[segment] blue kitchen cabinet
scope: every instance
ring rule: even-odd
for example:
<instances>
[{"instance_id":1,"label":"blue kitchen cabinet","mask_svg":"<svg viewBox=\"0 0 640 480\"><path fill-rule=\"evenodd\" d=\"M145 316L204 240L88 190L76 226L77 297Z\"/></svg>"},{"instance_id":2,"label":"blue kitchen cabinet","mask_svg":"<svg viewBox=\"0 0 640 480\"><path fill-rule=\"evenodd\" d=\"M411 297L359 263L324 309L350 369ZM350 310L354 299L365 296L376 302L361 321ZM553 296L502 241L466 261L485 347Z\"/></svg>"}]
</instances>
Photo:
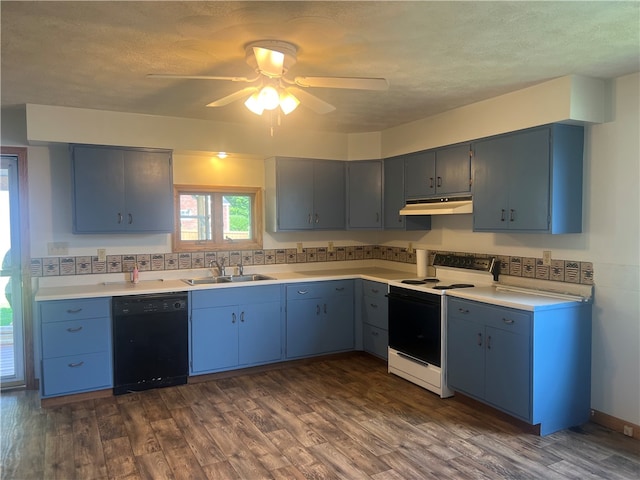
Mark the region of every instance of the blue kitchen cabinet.
<instances>
[{"instance_id":1,"label":"blue kitchen cabinet","mask_svg":"<svg viewBox=\"0 0 640 480\"><path fill-rule=\"evenodd\" d=\"M388 300L386 296L388 288L387 284L368 280L362 280L362 312L363 334L363 347L366 352L370 353L386 360L388 357Z\"/></svg>"},{"instance_id":2,"label":"blue kitchen cabinet","mask_svg":"<svg viewBox=\"0 0 640 480\"><path fill-rule=\"evenodd\" d=\"M584 133L583 127L555 124L484 139L473 144L474 164L473 198L474 202L473 231L493 231L564 233L578 233L582 231L582 173Z\"/></svg>"},{"instance_id":3,"label":"blue kitchen cabinet","mask_svg":"<svg viewBox=\"0 0 640 480\"><path fill-rule=\"evenodd\" d=\"M447 322L447 379L451 389L479 400L533 425L539 425L540 433L544 435L588 421L590 410L591 316L591 306L585 303L565 303L538 311L527 311L456 298L448 298Z\"/></svg>"},{"instance_id":4,"label":"blue kitchen cabinet","mask_svg":"<svg viewBox=\"0 0 640 480\"><path fill-rule=\"evenodd\" d=\"M305 283L286 285L286 358L295 358L351 350L355 347L354 296L354 285L353 280L338 280L334 281Z\"/></svg>"},{"instance_id":5,"label":"blue kitchen cabinet","mask_svg":"<svg viewBox=\"0 0 640 480\"><path fill-rule=\"evenodd\" d=\"M398 213L406 205L405 192L405 173L404 168L405 160L405 156L391 157L384 160L383 191L384 202L383 213L383 228L386 230L431 230L431 216L427 215L421 215L403 216Z\"/></svg>"},{"instance_id":6,"label":"blue kitchen cabinet","mask_svg":"<svg viewBox=\"0 0 640 480\"><path fill-rule=\"evenodd\" d=\"M192 374L199 374L273 362L282 359L282 342L281 287L276 285L203 290L192 292L191 301L190 365Z\"/></svg>"},{"instance_id":7,"label":"blue kitchen cabinet","mask_svg":"<svg viewBox=\"0 0 640 480\"><path fill-rule=\"evenodd\" d=\"M345 216L345 169L344 162L301 158L279 158L266 159L265 167L266 227L270 231L329 230L344 230L346 225Z\"/></svg>"},{"instance_id":8,"label":"blue kitchen cabinet","mask_svg":"<svg viewBox=\"0 0 640 480\"><path fill-rule=\"evenodd\" d=\"M38 303L42 368L40 385L43 398L79 393L109 388L113 387L111 333L110 297L85 299L44 301Z\"/></svg>"},{"instance_id":9,"label":"blue kitchen cabinet","mask_svg":"<svg viewBox=\"0 0 640 480\"><path fill-rule=\"evenodd\" d=\"M405 163L405 199L419 199L437 196L458 195L470 194L471 188L471 149L469 144L459 144L432 150L414 153L406 156Z\"/></svg>"},{"instance_id":10,"label":"blue kitchen cabinet","mask_svg":"<svg viewBox=\"0 0 640 480\"><path fill-rule=\"evenodd\" d=\"M347 162L347 229L381 229L383 220L382 213L382 180L383 176L382 161L359 161Z\"/></svg>"},{"instance_id":11,"label":"blue kitchen cabinet","mask_svg":"<svg viewBox=\"0 0 640 480\"><path fill-rule=\"evenodd\" d=\"M168 150L146 149L137 149L83 145L73 145L71 148L72 160L73 204L73 233L169 233L173 231L173 206L172 153Z\"/></svg>"}]
</instances>

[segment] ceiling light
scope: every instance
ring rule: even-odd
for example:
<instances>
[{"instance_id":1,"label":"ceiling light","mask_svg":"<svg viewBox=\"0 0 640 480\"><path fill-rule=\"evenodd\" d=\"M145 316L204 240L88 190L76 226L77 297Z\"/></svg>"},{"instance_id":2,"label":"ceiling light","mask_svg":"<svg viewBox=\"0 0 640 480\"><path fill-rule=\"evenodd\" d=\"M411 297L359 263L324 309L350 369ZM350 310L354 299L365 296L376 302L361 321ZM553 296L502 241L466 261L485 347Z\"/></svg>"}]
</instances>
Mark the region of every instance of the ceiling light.
<instances>
[{"instance_id":1,"label":"ceiling light","mask_svg":"<svg viewBox=\"0 0 640 480\"><path fill-rule=\"evenodd\" d=\"M260 90L259 94L259 99L264 109L268 110L272 110L278 107L280 99L280 96L278 92L275 87L269 86L265 86Z\"/></svg>"},{"instance_id":2,"label":"ceiling light","mask_svg":"<svg viewBox=\"0 0 640 480\"><path fill-rule=\"evenodd\" d=\"M228 154L226 152L220 151L222 152L218 152L217 156L219 157L217 158L223 159L227 158Z\"/></svg>"},{"instance_id":3,"label":"ceiling light","mask_svg":"<svg viewBox=\"0 0 640 480\"><path fill-rule=\"evenodd\" d=\"M300 102L295 96L283 90L280 95L279 102L280 107L285 115L287 115L296 109Z\"/></svg>"},{"instance_id":4,"label":"ceiling light","mask_svg":"<svg viewBox=\"0 0 640 480\"><path fill-rule=\"evenodd\" d=\"M258 115L262 115L264 108L261 102L260 97L258 92L256 92L247 99L244 104L250 111Z\"/></svg>"}]
</instances>

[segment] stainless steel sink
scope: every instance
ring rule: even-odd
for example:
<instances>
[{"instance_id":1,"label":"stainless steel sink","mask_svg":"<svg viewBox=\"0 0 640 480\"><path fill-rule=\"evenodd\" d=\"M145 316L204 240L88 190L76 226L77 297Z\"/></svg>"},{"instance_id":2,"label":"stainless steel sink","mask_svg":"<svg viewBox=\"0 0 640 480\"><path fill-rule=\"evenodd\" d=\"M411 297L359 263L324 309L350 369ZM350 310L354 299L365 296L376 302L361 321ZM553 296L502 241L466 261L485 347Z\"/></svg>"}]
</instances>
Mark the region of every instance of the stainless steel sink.
<instances>
[{"instance_id":1,"label":"stainless steel sink","mask_svg":"<svg viewBox=\"0 0 640 480\"><path fill-rule=\"evenodd\" d=\"M186 279L183 279L184 282L190 285L221 284L219 283L251 282L265 280L273 280L275 278L260 274L250 274L248 275L238 275L226 276L210 277Z\"/></svg>"},{"instance_id":2,"label":"stainless steel sink","mask_svg":"<svg viewBox=\"0 0 640 480\"><path fill-rule=\"evenodd\" d=\"M273 280L275 278L260 274L249 274L247 275L235 275L231 276L221 277L219 278L225 278L229 282L248 282L266 280Z\"/></svg>"}]
</instances>

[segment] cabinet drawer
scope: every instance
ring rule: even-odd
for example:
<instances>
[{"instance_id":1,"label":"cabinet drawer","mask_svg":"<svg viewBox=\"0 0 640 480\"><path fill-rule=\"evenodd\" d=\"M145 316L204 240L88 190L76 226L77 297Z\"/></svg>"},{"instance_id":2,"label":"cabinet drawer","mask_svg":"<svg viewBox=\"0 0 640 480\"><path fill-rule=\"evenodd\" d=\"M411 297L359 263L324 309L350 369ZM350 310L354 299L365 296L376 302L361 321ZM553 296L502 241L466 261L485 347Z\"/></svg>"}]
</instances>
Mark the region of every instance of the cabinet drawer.
<instances>
[{"instance_id":1,"label":"cabinet drawer","mask_svg":"<svg viewBox=\"0 0 640 480\"><path fill-rule=\"evenodd\" d=\"M384 283L376 282L374 281L364 280L362 281L363 291L363 295L376 298L386 299L386 295L388 291L388 285Z\"/></svg>"},{"instance_id":2,"label":"cabinet drawer","mask_svg":"<svg viewBox=\"0 0 640 480\"><path fill-rule=\"evenodd\" d=\"M366 324L363 327L363 342L364 350L377 356L386 359L388 358L388 331Z\"/></svg>"},{"instance_id":3,"label":"cabinet drawer","mask_svg":"<svg viewBox=\"0 0 640 480\"><path fill-rule=\"evenodd\" d=\"M43 361L43 392L44 396L60 395L112 387L111 360L110 352L103 352L47 359Z\"/></svg>"},{"instance_id":4,"label":"cabinet drawer","mask_svg":"<svg viewBox=\"0 0 640 480\"><path fill-rule=\"evenodd\" d=\"M531 319L531 313L514 309L476 302L453 298L448 298L448 316L469 320L481 323L487 326L511 331L515 333L526 334L530 333Z\"/></svg>"},{"instance_id":5,"label":"cabinet drawer","mask_svg":"<svg viewBox=\"0 0 640 480\"><path fill-rule=\"evenodd\" d=\"M40 307L41 319L42 323L57 322L72 320L102 317L110 317L110 298L106 297L104 298L78 299L72 300L62 300L41 302Z\"/></svg>"},{"instance_id":6,"label":"cabinet drawer","mask_svg":"<svg viewBox=\"0 0 640 480\"><path fill-rule=\"evenodd\" d=\"M363 323L371 325L384 330L388 330L388 302L386 298L375 298L367 296L363 296Z\"/></svg>"},{"instance_id":7,"label":"cabinet drawer","mask_svg":"<svg viewBox=\"0 0 640 480\"><path fill-rule=\"evenodd\" d=\"M194 291L191 294L191 309L208 308L222 306L237 305L249 303L265 303L280 300L280 285L271 285L257 286L252 286L224 288Z\"/></svg>"},{"instance_id":8,"label":"cabinet drawer","mask_svg":"<svg viewBox=\"0 0 640 480\"><path fill-rule=\"evenodd\" d=\"M42 325L42 347L44 359L65 356L94 352L106 351L110 350L109 344L110 332L110 319L106 317L99 318L73 321L59 322L50 322Z\"/></svg>"},{"instance_id":9,"label":"cabinet drawer","mask_svg":"<svg viewBox=\"0 0 640 480\"><path fill-rule=\"evenodd\" d=\"M325 281L309 283L305 283L291 284L286 286L286 290L287 300L291 300L307 298L316 298L328 296L353 296L354 288L352 280L336 280L334 281Z\"/></svg>"}]
</instances>

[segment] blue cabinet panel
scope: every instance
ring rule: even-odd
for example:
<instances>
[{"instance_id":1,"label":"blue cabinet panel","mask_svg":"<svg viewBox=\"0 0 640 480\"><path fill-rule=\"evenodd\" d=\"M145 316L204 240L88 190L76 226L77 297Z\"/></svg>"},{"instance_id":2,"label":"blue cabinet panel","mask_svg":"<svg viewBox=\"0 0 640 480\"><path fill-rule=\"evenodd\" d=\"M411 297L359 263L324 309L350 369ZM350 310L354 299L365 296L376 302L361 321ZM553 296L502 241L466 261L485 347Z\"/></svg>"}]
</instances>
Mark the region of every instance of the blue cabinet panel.
<instances>
[{"instance_id":1,"label":"blue cabinet panel","mask_svg":"<svg viewBox=\"0 0 640 480\"><path fill-rule=\"evenodd\" d=\"M98 318L79 320L60 322L50 322L42 324L42 335L46 340L42 346L43 358L49 358L95 352L108 351L110 346L109 340L110 336L110 321L109 317Z\"/></svg>"},{"instance_id":2,"label":"blue cabinet panel","mask_svg":"<svg viewBox=\"0 0 640 480\"><path fill-rule=\"evenodd\" d=\"M382 161L358 161L347 163L347 208L348 212L347 223L347 229L380 229L382 225Z\"/></svg>"},{"instance_id":3,"label":"blue cabinet panel","mask_svg":"<svg viewBox=\"0 0 640 480\"><path fill-rule=\"evenodd\" d=\"M42 364L43 368L42 376L43 392L44 397L77 393L112 387L111 352L104 352L89 353L81 355L44 359Z\"/></svg>"}]
</instances>

